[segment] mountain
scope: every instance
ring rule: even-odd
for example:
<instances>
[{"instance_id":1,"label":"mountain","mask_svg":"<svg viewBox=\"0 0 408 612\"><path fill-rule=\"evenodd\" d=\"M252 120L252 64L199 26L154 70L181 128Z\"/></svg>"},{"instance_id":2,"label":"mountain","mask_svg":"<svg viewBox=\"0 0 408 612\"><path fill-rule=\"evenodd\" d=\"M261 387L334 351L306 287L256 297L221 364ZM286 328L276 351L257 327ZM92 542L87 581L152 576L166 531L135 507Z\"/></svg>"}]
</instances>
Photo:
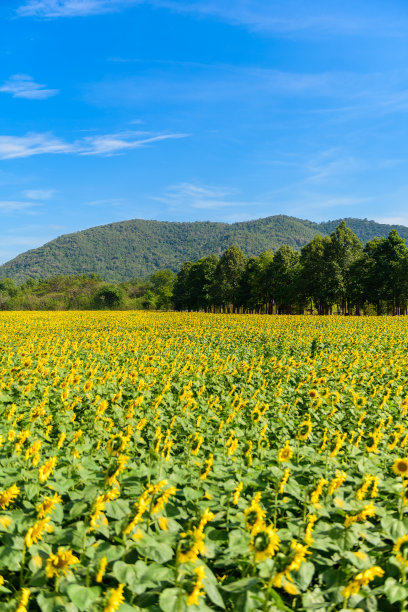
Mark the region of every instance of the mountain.
<instances>
[{"instance_id":1,"label":"mountain","mask_svg":"<svg viewBox=\"0 0 408 612\"><path fill-rule=\"evenodd\" d=\"M97 273L108 281L123 281L138 277L147 277L159 269L170 268L177 272L183 262L189 260L194 261L203 256L213 253L221 254L225 249L234 244L240 247L247 256L258 255L269 248L275 250L285 243L298 250L317 234L326 235L331 233L342 220L317 223L283 215L278 215L261 219L230 224L215 222L165 222L136 219L96 227L59 237L38 248L23 253L0 266L0 278L9 277L19 283L29 278L44 278L56 275ZM408 239L408 227L387 225L364 219L345 218L346 223L363 242L379 237L386 237L394 227L403 238Z\"/></svg>"}]
</instances>

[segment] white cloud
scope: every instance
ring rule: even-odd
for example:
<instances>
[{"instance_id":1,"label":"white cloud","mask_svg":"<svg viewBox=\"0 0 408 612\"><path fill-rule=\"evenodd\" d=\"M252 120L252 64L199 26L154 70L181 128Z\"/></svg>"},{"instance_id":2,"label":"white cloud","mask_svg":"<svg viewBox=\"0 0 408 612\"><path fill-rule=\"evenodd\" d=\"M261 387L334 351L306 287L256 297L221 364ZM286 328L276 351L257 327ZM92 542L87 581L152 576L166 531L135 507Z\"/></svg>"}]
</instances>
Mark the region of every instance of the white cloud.
<instances>
[{"instance_id":1,"label":"white cloud","mask_svg":"<svg viewBox=\"0 0 408 612\"><path fill-rule=\"evenodd\" d=\"M127 199L123 198L106 198L108 199L104 199L89 201L84 203L84 205L91 206L103 207L104 206L119 206L127 202Z\"/></svg>"},{"instance_id":2,"label":"white cloud","mask_svg":"<svg viewBox=\"0 0 408 612\"><path fill-rule=\"evenodd\" d=\"M230 0L26 0L16 9L19 16L32 16L48 18L87 16L110 13L141 4L145 4L199 17L207 17L219 20L235 26L242 26L250 30L283 34L317 32L325 35L334 33L352 35L368 32L378 37L403 32L406 22L404 12L395 7L387 7L386 11L374 10L370 4L365 5L347 1L330 5L316 0L312 3L296 0Z\"/></svg>"},{"instance_id":3,"label":"white cloud","mask_svg":"<svg viewBox=\"0 0 408 612\"><path fill-rule=\"evenodd\" d=\"M29 190L25 190L23 193L26 197L32 200L46 200L52 198L56 191L55 189L43 189L35 190L31 189Z\"/></svg>"},{"instance_id":4,"label":"white cloud","mask_svg":"<svg viewBox=\"0 0 408 612\"><path fill-rule=\"evenodd\" d=\"M36 83L31 76L23 74L15 74L5 81L1 87L0 85L0 92L9 93L16 98L22 98L34 100L42 100L54 96L60 92L56 89L47 89L44 85Z\"/></svg>"},{"instance_id":5,"label":"white cloud","mask_svg":"<svg viewBox=\"0 0 408 612\"><path fill-rule=\"evenodd\" d=\"M357 159L338 148L332 148L320 153L306 162L305 169L308 175L305 180L305 183L314 184L321 184L330 182L331 186L336 181L344 180L344 177L349 177L357 171L360 171L366 167L365 163L361 160Z\"/></svg>"},{"instance_id":6,"label":"white cloud","mask_svg":"<svg viewBox=\"0 0 408 612\"><path fill-rule=\"evenodd\" d=\"M28 0L17 9L17 13L21 16L33 16L49 18L66 17L87 16L108 13L117 11L127 6L138 4L140 0Z\"/></svg>"},{"instance_id":7,"label":"white cloud","mask_svg":"<svg viewBox=\"0 0 408 612\"><path fill-rule=\"evenodd\" d=\"M13 212L26 209L36 205L32 202L22 201L6 200L4 201L0 201L0 211L5 212Z\"/></svg>"},{"instance_id":8,"label":"white cloud","mask_svg":"<svg viewBox=\"0 0 408 612\"><path fill-rule=\"evenodd\" d=\"M220 187L198 185L190 183L182 182L168 187L162 196L153 197L154 200L168 204L170 208L183 209L187 207L195 209L203 209L214 210L229 207L240 207L245 206L250 207L258 203L241 201L238 198L230 199L237 194L236 190Z\"/></svg>"},{"instance_id":9,"label":"white cloud","mask_svg":"<svg viewBox=\"0 0 408 612\"><path fill-rule=\"evenodd\" d=\"M35 155L51 153L60 154L99 155L107 156L117 154L130 149L140 148L155 142L170 139L186 138L188 134L167 133L147 136L141 137L141 133L133 132L116 134L86 137L70 143L56 137L51 133L30 133L23 136L0 136L0 159L6 159L23 158Z\"/></svg>"},{"instance_id":10,"label":"white cloud","mask_svg":"<svg viewBox=\"0 0 408 612\"><path fill-rule=\"evenodd\" d=\"M106 135L87 137L76 143L78 151L81 155L112 155L128 149L132 149L139 148L151 143L171 139L185 138L188 134L165 134L153 135L142 138L134 138L138 133L134 133L133 136L131 132L127 133Z\"/></svg>"},{"instance_id":11,"label":"white cloud","mask_svg":"<svg viewBox=\"0 0 408 612\"><path fill-rule=\"evenodd\" d=\"M408 226L408 216L393 216L391 217L376 217L375 219L378 223L382 223L392 225L399 225Z\"/></svg>"},{"instance_id":12,"label":"white cloud","mask_svg":"<svg viewBox=\"0 0 408 612\"><path fill-rule=\"evenodd\" d=\"M2 236L0 239L1 246L10 246L19 245L24 246L35 247L44 242L43 240L39 239L37 234L37 236L32 236L6 237Z\"/></svg>"},{"instance_id":13,"label":"white cloud","mask_svg":"<svg viewBox=\"0 0 408 612\"><path fill-rule=\"evenodd\" d=\"M0 136L0 159L7 159L29 157L35 155L47 153L65 153L74 152L73 146L57 138L50 133L29 133L24 136Z\"/></svg>"}]
</instances>

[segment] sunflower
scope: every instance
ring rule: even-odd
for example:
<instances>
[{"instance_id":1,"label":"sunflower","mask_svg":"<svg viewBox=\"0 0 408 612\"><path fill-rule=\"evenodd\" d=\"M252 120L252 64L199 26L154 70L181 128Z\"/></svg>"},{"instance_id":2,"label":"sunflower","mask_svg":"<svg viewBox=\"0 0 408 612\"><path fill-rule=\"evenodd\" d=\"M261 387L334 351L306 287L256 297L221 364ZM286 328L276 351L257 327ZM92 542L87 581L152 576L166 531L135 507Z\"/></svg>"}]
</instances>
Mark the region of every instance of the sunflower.
<instances>
[{"instance_id":1,"label":"sunflower","mask_svg":"<svg viewBox=\"0 0 408 612\"><path fill-rule=\"evenodd\" d=\"M303 441L307 440L312 430L312 423L310 419L305 419L300 425L297 436L298 439Z\"/></svg>"},{"instance_id":2,"label":"sunflower","mask_svg":"<svg viewBox=\"0 0 408 612\"><path fill-rule=\"evenodd\" d=\"M285 462L290 460L293 454L293 450L291 448L289 444L289 440L286 440L285 445L282 449L279 450L278 455L278 461L281 462Z\"/></svg>"},{"instance_id":3,"label":"sunflower","mask_svg":"<svg viewBox=\"0 0 408 612\"><path fill-rule=\"evenodd\" d=\"M262 561L269 557L273 557L279 549L280 539L272 526L268 526L264 524L260 524L255 526L252 532L251 548L255 555L255 561Z\"/></svg>"},{"instance_id":4,"label":"sunflower","mask_svg":"<svg viewBox=\"0 0 408 612\"><path fill-rule=\"evenodd\" d=\"M318 396L318 391L315 389L311 389L308 394L311 399L316 399Z\"/></svg>"},{"instance_id":5,"label":"sunflower","mask_svg":"<svg viewBox=\"0 0 408 612\"><path fill-rule=\"evenodd\" d=\"M265 512L259 505L259 503L252 503L244 512L246 525L247 529L252 531L259 526L263 524L263 520L265 517Z\"/></svg>"},{"instance_id":6,"label":"sunflower","mask_svg":"<svg viewBox=\"0 0 408 612\"><path fill-rule=\"evenodd\" d=\"M55 554L51 553L47 560L46 567L46 574L48 578L58 577L61 575L66 575L69 571L71 566L79 563L79 559L72 552L72 550L64 550L63 548L59 548L58 552Z\"/></svg>"},{"instance_id":7,"label":"sunflower","mask_svg":"<svg viewBox=\"0 0 408 612\"><path fill-rule=\"evenodd\" d=\"M397 561L404 566L408 567L408 558L407 560L408 547L404 545L408 542L408 534L398 538L395 543L393 548L393 552L396 556Z\"/></svg>"},{"instance_id":8,"label":"sunflower","mask_svg":"<svg viewBox=\"0 0 408 612\"><path fill-rule=\"evenodd\" d=\"M394 473L398 475L405 476L408 474L408 459L404 458L405 459L397 459L394 461L393 468Z\"/></svg>"}]
</instances>

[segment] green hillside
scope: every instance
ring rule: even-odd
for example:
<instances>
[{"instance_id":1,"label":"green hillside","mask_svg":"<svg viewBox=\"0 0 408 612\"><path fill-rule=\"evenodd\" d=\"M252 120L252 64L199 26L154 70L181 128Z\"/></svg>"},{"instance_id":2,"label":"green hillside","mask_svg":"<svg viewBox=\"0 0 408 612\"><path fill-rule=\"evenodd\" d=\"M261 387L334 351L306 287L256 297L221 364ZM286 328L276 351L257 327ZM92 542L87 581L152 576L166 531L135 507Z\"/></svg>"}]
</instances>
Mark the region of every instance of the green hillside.
<instances>
[{"instance_id":1,"label":"green hillside","mask_svg":"<svg viewBox=\"0 0 408 612\"><path fill-rule=\"evenodd\" d=\"M158 269L171 268L176 272L184 261L197 259L212 253L220 254L232 244L239 246L247 256L259 254L268 249L276 249L285 243L299 249L318 233L325 235L334 230L341 220L318 223L281 215L256 220L231 224L211 222L201 222L185 223L150 221L138 219L109 224L62 236L40 247L21 254L0 267L0 278L9 277L20 283L29 278L42 278L62 274L96 273L109 281L121 281L139 277L147 277ZM408 228L403 226L392 226L366 220L347 218L346 222L363 242L376 237L386 237L392 228L396 228L401 236L408 239Z\"/></svg>"}]
</instances>

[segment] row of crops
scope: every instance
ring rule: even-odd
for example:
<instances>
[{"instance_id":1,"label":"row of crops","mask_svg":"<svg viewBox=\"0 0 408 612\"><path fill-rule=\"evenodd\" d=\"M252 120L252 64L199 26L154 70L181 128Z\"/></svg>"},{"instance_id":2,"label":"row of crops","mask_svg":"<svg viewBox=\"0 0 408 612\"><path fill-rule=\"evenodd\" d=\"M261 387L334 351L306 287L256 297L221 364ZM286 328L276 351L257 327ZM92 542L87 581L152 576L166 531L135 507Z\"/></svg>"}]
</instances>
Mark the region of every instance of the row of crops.
<instances>
[{"instance_id":1,"label":"row of crops","mask_svg":"<svg viewBox=\"0 0 408 612\"><path fill-rule=\"evenodd\" d=\"M404 611L408 597L408 378L407 321L403 318L290 317L134 312L0 313L0 610L8 611L127 612L141 610L172 612L219 610Z\"/></svg>"}]
</instances>

